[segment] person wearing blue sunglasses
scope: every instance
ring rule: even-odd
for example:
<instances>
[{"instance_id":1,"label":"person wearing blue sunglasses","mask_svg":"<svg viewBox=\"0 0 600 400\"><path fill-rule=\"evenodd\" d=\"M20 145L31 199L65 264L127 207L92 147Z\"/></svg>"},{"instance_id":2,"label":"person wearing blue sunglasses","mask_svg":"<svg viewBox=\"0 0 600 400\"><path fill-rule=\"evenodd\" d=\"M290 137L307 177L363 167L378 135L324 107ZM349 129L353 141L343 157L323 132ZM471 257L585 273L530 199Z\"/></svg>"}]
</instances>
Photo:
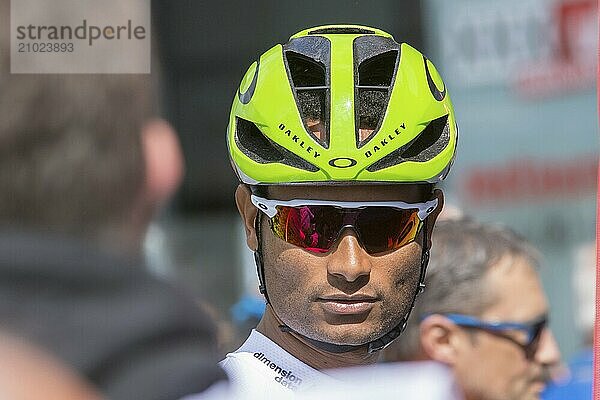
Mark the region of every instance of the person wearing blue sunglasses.
<instances>
[{"instance_id":1,"label":"person wearing blue sunglasses","mask_svg":"<svg viewBox=\"0 0 600 400\"><path fill-rule=\"evenodd\" d=\"M385 350L384 359L390 361L436 360L450 367L467 400L538 400L553 370L560 362L560 353L548 324L549 306L537 272L539 256L537 252L527 241L508 229L490 224L486 225L463 218L455 220L443 221L438 224L432 238L434 246L426 280L427 289L416 303L413 316L409 322L402 341L398 341Z\"/></svg>"}]
</instances>

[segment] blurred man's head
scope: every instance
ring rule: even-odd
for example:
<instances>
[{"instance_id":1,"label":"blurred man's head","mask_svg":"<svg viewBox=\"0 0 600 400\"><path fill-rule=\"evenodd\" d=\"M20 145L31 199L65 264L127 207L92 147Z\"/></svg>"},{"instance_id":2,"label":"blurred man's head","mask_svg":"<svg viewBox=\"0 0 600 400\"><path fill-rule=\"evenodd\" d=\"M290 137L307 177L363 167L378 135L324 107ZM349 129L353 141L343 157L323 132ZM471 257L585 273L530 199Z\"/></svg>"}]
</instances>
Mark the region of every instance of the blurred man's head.
<instances>
[{"instance_id":1,"label":"blurred man's head","mask_svg":"<svg viewBox=\"0 0 600 400\"><path fill-rule=\"evenodd\" d=\"M559 363L560 354L552 334L545 324L548 313L548 304L537 271L537 253L524 239L506 229L462 219L439 223L433 236L434 248L426 280L427 288L418 300L404 336L386 350L385 359L391 361L434 359L451 367L468 400L503 400L538 399L548 377L548 368Z\"/></svg>"},{"instance_id":2,"label":"blurred man's head","mask_svg":"<svg viewBox=\"0 0 600 400\"><path fill-rule=\"evenodd\" d=\"M87 75L9 74L9 0L0 0L1 29L0 34L0 188L0 224L9 228L23 228L66 233L100 241L105 244L121 247L136 246L156 205L165 199L177 187L182 171L178 144L169 125L155 118L157 111L154 83L155 75Z\"/></svg>"}]
</instances>

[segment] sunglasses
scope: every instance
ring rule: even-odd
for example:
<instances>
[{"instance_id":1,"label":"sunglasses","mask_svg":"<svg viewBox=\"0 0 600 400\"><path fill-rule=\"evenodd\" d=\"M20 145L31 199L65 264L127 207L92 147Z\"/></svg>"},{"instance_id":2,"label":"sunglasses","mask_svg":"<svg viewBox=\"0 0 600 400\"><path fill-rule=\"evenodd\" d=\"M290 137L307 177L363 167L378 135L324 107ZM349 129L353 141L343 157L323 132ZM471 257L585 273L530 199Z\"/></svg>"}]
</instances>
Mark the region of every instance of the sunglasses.
<instances>
[{"instance_id":1,"label":"sunglasses","mask_svg":"<svg viewBox=\"0 0 600 400\"><path fill-rule=\"evenodd\" d=\"M348 202L317 200L302 200L298 199L286 201L267 199L252 195L251 200L256 207L269 217L271 229L275 236L289 243L316 253L325 253L329 251L345 228L353 228L362 246L371 255L396 250L415 240L425 220L436 208L438 204L437 198L423 203L408 203L395 201L385 202Z\"/></svg>"},{"instance_id":2,"label":"sunglasses","mask_svg":"<svg viewBox=\"0 0 600 400\"><path fill-rule=\"evenodd\" d=\"M457 325L469 328L484 330L496 336L509 340L522 348L527 358L531 360L537 351L541 335L544 330L547 326L548 322L547 316L543 316L533 321L525 323L511 322L491 322L483 321L475 317L461 314L445 314L443 315ZM517 340L513 337L506 334L506 331L516 330L526 333L526 339L524 343Z\"/></svg>"}]
</instances>

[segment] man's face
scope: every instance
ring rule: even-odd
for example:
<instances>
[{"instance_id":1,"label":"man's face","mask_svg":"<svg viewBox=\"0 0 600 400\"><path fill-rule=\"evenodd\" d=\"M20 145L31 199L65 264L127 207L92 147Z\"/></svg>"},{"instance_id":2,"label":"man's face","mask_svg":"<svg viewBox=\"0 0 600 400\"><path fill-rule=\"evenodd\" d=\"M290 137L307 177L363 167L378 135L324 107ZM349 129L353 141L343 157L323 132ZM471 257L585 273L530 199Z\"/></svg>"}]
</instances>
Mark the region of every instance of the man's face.
<instances>
[{"instance_id":1,"label":"man's face","mask_svg":"<svg viewBox=\"0 0 600 400\"><path fill-rule=\"evenodd\" d=\"M328 253L314 253L288 243L274 236L269 227L268 220L263 214L262 225L263 255L266 285L270 302L277 316L292 329L311 339L337 344L354 345L364 344L382 336L396 326L408 311L419 280L423 238L422 231L416 240L395 251L370 255L363 249L355 232L350 227L344 230ZM298 199L309 199L351 201L402 201L411 203L422 202L431 198L431 194L423 192L423 188L415 185L396 186L296 187L271 187L268 198L281 200ZM436 219L437 212L429 216L430 224ZM438 192L440 209L442 201L442 193ZM433 225L428 225L430 233Z\"/></svg>"},{"instance_id":2,"label":"man's face","mask_svg":"<svg viewBox=\"0 0 600 400\"><path fill-rule=\"evenodd\" d=\"M545 329L542 333L537 351L528 359L521 347L512 341L485 331L461 328L464 332L462 345L458 347L454 369L457 379L464 391L468 400L519 400L538 399L543 388L548 366L558 363L560 356L556 343L549 329ZM547 314L548 304L536 272L523 257L514 257L506 255L488 272L484 280L485 290L496 295L496 302L478 317L485 321L497 321L528 322ZM519 343L526 343L525 333L520 331L505 332Z\"/></svg>"}]
</instances>

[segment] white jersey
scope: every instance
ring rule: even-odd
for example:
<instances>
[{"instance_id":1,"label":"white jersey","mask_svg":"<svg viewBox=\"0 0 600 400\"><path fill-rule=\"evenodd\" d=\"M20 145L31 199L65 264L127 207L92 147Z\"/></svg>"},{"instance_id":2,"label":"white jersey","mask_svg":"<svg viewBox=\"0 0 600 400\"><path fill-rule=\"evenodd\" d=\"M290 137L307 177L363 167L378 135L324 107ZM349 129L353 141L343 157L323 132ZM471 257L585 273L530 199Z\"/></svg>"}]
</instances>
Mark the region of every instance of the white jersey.
<instances>
[{"instance_id":1,"label":"white jersey","mask_svg":"<svg viewBox=\"0 0 600 400\"><path fill-rule=\"evenodd\" d=\"M390 398L432 400L457 400L462 398L459 393L448 368L433 362L390 364L349 368L336 370L328 370L326 374L303 363L262 334L253 330L244 344L236 351L227 355L220 365L228 375L229 382L215 385L203 393L187 397L182 400L209 400L234 399L238 400L257 399L274 399L315 400L341 398L345 400L363 400L367 398Z\"/></svg>"},{"instance_id":2,"label":"white jersey","mask_svg":"<svg viewBox=\"0 0 600 400\"><path fill-rule=\"evenodd\" d=\"M309 366L293 356L268 338L256 330L252 330L251 334L241 347L233 353L229 353L220 364L227 374L232 388L241 395L253 398L291 398L296 393L306 391L315 386L334 382L333 378Z\"/></svg>"}]
</instances>

